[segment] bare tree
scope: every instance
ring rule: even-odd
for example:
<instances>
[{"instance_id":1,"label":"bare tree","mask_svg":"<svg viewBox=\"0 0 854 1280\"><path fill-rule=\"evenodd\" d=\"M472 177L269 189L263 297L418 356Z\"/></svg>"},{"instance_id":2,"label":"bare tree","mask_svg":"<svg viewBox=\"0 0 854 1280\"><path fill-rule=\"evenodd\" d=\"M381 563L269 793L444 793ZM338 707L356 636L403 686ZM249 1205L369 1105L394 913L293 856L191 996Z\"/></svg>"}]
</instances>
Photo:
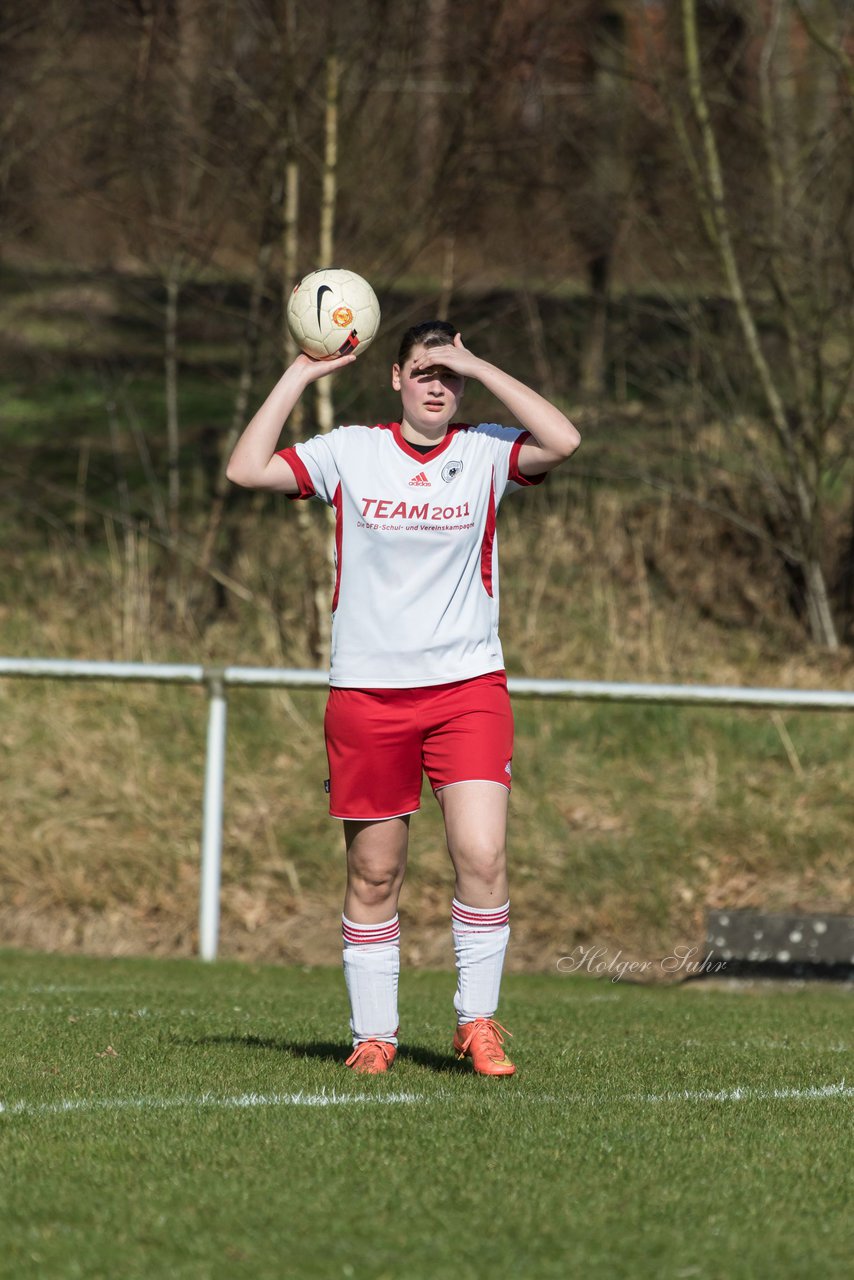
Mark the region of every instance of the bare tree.
<instances>
[{"instance_id":1,"label":"bare tree","mask_svg":"<svg viewBox=\"0 0 854 1280\"><path fill-rule=\"evenodd\" d=\"M323 159L318 262L320 266L333 266L335 250L335 218L338 182L339 113L340 67L339 58L333 47L327 54L325 61L325 81ZM329 432L334 427L334 410L331 379L325 378L315 384L318 423L322 432Z\"/></svg>"},{"instance_id":2,"label":"bare tree","mask_svg":"<svg viewBox=\"0 0 854 1280\"><path fill-rule=\"evenodd\" d=\"M800 580L811 636L816 643L835 650L840 643L825 568L831 555L827 517L828 478L838 472L844 452L842 436L846 398L854 369L854 239L850 214L854 200L854 178L850 163L854 138L849 97L837 87L819 117L800 114L792 105L793 84L809 82L809 66L793 67L796 30L789 8L777 0L750 8L751 40L741 50L742 71L750 79L738 106L755 139L755 198L735 199L729 183L719 127L708 94L696 0L680 0L683 64L690 114L684 115L672 93L668 98L672 121L691 177L704 230L734 312L744 354L758 393L764 431L741 433L732 447L752 460L756 498L782 557Z\"/></svg>"},{"instance_id":3,"label":"bare tree","mask_svg":"<svg viewBox=\"0 0 854 1280\"><path fill-rule=\"evenodd\" d=\"M583 107L573 115L568 132L573 140L579 181L572 186L570 221L575 239L584 249L591 306L581 352L580 387L582 394L595 399L605 391L607 317L617 243L626 215L632 180L632 166L629 129L633 105L629 75L625 3L621 0L602 0L589 6L580 28L583 42Z\"/></svg>"}]
</instances>

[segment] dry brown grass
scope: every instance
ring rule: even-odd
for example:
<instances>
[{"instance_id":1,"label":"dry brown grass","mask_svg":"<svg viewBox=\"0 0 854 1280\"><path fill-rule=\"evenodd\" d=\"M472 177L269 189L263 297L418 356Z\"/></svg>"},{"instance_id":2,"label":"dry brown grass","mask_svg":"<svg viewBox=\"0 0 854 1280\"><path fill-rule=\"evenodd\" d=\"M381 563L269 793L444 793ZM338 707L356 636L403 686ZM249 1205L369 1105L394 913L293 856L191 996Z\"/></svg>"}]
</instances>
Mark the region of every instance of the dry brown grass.
<instances>
[{"instance_id":1,"label":"dry brown grass","mask_svg":"<svg viewBox=\"0 0 854 1280\"><path fill-rule=\"evenodd\" d=\"M518 776L511 833L514 935L511 968L547 969L579 943L593 942L647 960L666 955L677 945L702 945L703 910L709 906L851 908L852 736L839 717L808 723L763 714L733 737L725 728L734 713L720 712L720 721L626 718L619 712L528 704L519 707ZM0 942L6 945L112 954L190 954L195 949L201 792L206 706L202 690L0 680L0 790L5 818L0 835ZM613 492L569 484L538 507L530 494L507 501L501 521L503 637L509 670L527 675L853 688L853 659L810 651L790 619L772 619L763 628L738 626L714 604L726 575L726 549L715 559L709 530L695 526L694 594L670 506L628 508ZM47 554L6 558L21 587L0 606L0 636L6 652L77 657L233 662L251 665L309 665L301 585L285 518L275 538L269 518L248 525L232 573L256 602L234 598L228 612L212 615L209 584L187 576L180 609L163 582L161 554L141 537L106 528L102 549L57 538ZM221 947L223 955L301 963L336 962L342 879L340 831L325 817L321 695L235 691L230 697ZM427 796L424 813L413 824L411 869L402 907L405 957L410 964L450 965L448 914L451 880L438 813ZM742 608L761 608L767 583Z\"/></svg>"}]
</instances>

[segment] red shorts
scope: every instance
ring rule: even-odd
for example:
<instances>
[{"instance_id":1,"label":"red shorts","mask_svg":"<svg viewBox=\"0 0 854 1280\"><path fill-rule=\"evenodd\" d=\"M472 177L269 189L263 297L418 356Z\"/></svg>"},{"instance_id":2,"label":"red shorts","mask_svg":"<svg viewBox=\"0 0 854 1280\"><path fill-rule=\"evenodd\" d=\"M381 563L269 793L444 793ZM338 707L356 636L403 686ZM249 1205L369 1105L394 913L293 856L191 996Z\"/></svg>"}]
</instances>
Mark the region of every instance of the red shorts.
<instances>
[{"instance_id":1,"label":"red shorts","mask_svg":"<svg viewBox=\"0 0 854 1280\"><path fill-rule=\"evenodd\" d=\"M496 671L471 679L420 688L381 689L331 688L325 716L325 734L330 773L330 815L351 820L378 820L407 814L419 810L423 768L434 791L461 781L487 780L510 789L513 742L513 722L505 671Z\"/></svg>"}]
</instances>

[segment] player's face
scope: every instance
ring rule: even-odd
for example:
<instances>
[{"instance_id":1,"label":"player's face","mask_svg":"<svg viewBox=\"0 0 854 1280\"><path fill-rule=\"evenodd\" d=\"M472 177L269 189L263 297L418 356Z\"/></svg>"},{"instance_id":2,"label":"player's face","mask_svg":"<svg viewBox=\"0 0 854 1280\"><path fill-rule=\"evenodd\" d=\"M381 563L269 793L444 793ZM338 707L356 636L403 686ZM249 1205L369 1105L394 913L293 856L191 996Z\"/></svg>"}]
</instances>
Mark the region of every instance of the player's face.
<instances>
[{"instance_id":1,"label":"player's face","mask_svg":"<svg viewBox=\"0 0 854 1280\"><path fill-rule=\"evenodd\" d=\"M440 366L430 366L413 370L413 362L430 350L419 344L412 351L402 366L394 365L392 373L392 386L400 392L404 420L412 426L432 433L437 427L444 428L455 418L464 392L466 378Z\"/></svg>"}]
</instances>

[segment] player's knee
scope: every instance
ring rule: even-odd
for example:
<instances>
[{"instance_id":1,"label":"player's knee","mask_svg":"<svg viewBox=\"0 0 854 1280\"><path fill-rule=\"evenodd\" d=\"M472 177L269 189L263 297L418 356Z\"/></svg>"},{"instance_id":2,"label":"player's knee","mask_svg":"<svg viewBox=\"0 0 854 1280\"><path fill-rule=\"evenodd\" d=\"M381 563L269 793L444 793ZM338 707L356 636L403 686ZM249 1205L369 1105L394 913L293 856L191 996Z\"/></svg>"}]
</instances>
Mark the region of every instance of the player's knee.
<instances>
[{"instance_id":1,"label":"player's knee","mask_svg":"<svg viewBox=\"0 0 854 1280\"><path fill-rule=\"evenodd\" d=\"M400 868L394 867L377 867L367 868L351 867L349 873L349 886L360 903L365 906L377 906L396 894L399 887L401 876Z\"/></svg>"},{"instance_id":2,"label":"player's knee","mask_svg":"<svg viewBox=\"0 0 854 1280\"><path fill-rule=\"evenodd\" d=\"M487 886L495 885L506 876L506 851L503 842L495 843L483 838L473 845L469 846L458 860L463 866L467 874Z\"/></svg>"}]
</instances>

